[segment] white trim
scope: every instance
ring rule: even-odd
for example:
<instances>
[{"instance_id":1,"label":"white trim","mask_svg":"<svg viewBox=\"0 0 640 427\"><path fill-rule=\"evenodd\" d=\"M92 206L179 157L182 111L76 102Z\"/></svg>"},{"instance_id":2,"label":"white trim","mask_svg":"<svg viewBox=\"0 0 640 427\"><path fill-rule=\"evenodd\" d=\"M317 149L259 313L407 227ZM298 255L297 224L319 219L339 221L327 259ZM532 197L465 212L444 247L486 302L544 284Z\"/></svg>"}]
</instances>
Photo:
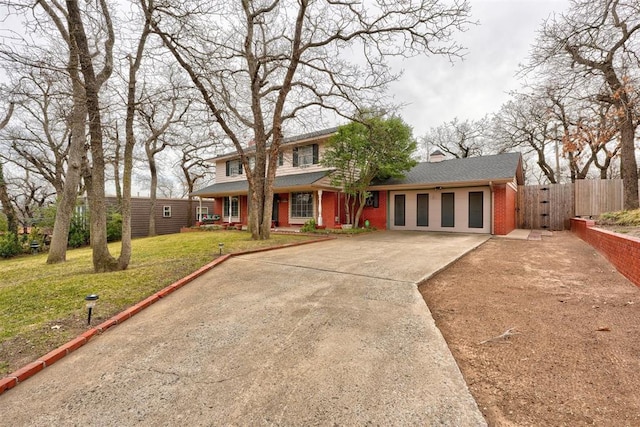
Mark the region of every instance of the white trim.
<instances>
[{"instance_id":1,"label":"white trim","mask_svg":"<svg viewBox=\"0 0 640 427\"><path fill-rule=\"evenodd\" d=\"M288 193L289 203L288 210L289 224L296 225L302 225L306 222L312 219L315 219L316 215L315 214L317 210L316 198L313 191L297 191ZM297 193L307 193L311 195L312 203L313 204L311 216L307 217L292 217L293 195Z\"/></svg>"}]
</instances>

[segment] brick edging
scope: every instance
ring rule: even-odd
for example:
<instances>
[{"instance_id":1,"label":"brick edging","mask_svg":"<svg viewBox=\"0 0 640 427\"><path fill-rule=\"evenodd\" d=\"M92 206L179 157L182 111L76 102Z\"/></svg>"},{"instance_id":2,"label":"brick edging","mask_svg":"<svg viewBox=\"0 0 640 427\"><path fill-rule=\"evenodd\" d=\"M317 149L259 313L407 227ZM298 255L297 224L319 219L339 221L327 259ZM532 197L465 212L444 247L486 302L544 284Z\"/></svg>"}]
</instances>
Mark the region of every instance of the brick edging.
<instances>
[{"instance_id":1,"label":"brick edging","mask_svg":"<svg viewBox=\"0 0 640 427\"><path fill-rule=\"evenodd\" d=\"M194 272L171 284L134 305L117 314L93 328L89 329L72 340L8 375L0 380L0 395L41 371L86 344L91 338L104 332L110 328L122 323L158 301L184 286L220 264L233 257L308 244L331 240L336 237L324 237L318 239L284 244L268 247L252 249L224 255L205 265Z\"/></svg>"}]
</instances>

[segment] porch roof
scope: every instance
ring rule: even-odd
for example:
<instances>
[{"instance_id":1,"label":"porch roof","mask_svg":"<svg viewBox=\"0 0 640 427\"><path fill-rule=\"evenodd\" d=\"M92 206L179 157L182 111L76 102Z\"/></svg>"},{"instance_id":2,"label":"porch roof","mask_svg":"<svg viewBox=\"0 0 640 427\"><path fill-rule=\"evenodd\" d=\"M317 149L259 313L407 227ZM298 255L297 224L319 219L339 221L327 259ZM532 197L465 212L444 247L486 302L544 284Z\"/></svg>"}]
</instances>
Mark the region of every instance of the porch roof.
<instances>
[{"instance_id":1,"label":"porch roof","mask_svg":"<svg viewBox=\"0 0 640 427\"><path fill-rule=\"evenodd\" d=\"M299 174L276 176L274 183L274 191L290 190L301 189L307 187L329 188L322 180L329 175L332 171L325 170ZM248 193L248 184L247 180L217 183L191 193L192 196L203 197L219 197L246 194Z\"/></svg>"}]
</instances>

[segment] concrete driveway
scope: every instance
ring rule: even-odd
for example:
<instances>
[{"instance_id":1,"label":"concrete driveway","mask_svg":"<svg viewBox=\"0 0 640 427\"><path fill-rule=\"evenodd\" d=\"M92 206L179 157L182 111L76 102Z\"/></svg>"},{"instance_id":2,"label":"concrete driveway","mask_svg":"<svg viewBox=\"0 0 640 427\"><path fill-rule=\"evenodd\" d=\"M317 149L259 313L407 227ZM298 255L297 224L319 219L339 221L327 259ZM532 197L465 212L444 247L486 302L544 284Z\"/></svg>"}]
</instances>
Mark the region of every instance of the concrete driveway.
<instances>
[{"instance_id":1,"label":"concrete driveway","mask_svg":"<svg viewBox=\"0 0 640 427\"><path fill-rule=\"evenodd\" d=\"M91 340L88 344L0 397L3 425L416 425L469 426L486 425L415 284L487 240L488 236L402 232L379 232L366 235L233 258L119 326Z\"/></svg>"}]
</instances>

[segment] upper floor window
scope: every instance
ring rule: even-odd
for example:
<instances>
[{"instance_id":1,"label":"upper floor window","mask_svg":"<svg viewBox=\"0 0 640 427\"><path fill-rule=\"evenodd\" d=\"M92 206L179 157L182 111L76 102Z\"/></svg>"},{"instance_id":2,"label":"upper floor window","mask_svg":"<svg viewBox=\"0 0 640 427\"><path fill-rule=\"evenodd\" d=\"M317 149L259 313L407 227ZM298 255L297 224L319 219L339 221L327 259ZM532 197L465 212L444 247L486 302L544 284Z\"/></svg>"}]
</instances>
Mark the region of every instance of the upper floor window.
<instances>
[{"instance_id":1,"label":"upper floor window","mask_svg":"<svg viewBox=\"0 0 640 427\"><path fill-rule=\"evenodd\" d=\"M319 155L318 144L312 144L293 148L293 167L306 166L314 164L318 164L319 160Z\"/></svg>"},{"instance_id":2,"label":"upper floor window","mask_svg":"<svg viewBox=\"0 0 640 427\"><path fill-rule=\"evenodd\" d=\"M169 218L172 216L171 213L171 206L163 206L163 217L165 218Z\"/></svg>"},{"instance_id":3,"label":"upper floor window","mask_svg":"<svg viewBox=\"0 0 640 427\"><path fill-rule=\"evenodd\" d=\"M231 160L226 162L226 176L232 176L239 175L243 173L243 169L241 159L236 159L238 160Z\"/></svg>"}]
</instances>

